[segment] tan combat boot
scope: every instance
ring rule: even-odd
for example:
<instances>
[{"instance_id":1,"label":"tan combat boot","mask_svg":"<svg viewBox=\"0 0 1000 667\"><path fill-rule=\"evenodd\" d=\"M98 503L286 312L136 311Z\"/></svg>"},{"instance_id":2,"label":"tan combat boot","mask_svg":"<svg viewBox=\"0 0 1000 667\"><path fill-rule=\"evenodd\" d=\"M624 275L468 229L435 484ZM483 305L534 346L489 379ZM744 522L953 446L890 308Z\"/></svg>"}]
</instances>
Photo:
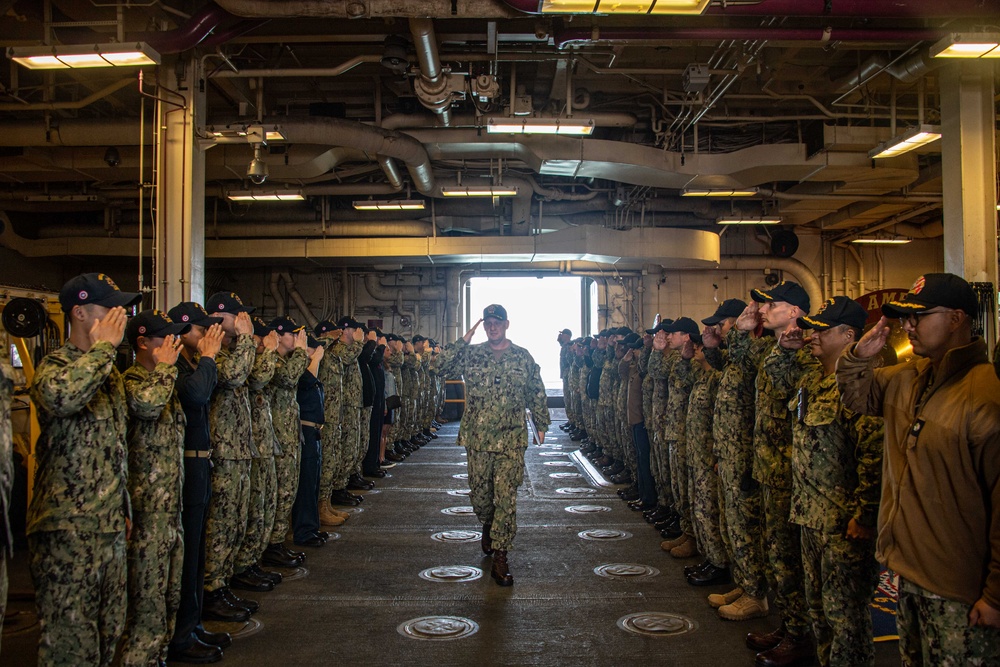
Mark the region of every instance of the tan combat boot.
<instances>
[{"instance_id":1,"label":"tan combat boot","mask_svg":"<svg viewBox=\"0 0 1000 667\"><path fill-rule=\"evenodd\" d=\"M697 548L695 539L689 535L684 535L685 540L670 550L670 554L675 558L689 558L697 555Z\"/></svg>"},{"instance_id":2,"label":"tan combat boot","mask_svg":"<svg viewBox=\"0 0 1000 667\"><path fill-rule=\"evenodd\" d=\"M688 539L688 535L682 535L676 538L671 539L662 541L660 546L663 551L670 552L674 548L680 545Z\"/></svg>"},{"instance_id":3,"label":"tan combat boot","mask_svg":"<svg viewBox=\"0 0 1000 667\"><path fill-rule=\"evenodd\" d=\"M710 606L717 609L720 607L733 603L743 595L743 589L738 587L724 594L712 594L708 596L708 602Z\"/></svg>"},{"instance_id":4,"label":"tan combat boot","mask_svg":"<svg viewBox=\"0 0 1000 667\"><path fill-rule=\"evenodd\" d=\"M767 616L768 612L768 603L766 597L756 598L744 593L740 598L733 602L718 608L718 613L721 618L729 620L738 621L747 620Z\"/></svg>"},{"instance_id":5,"label":"tan combat boot","mask_svg":"<svg viewBox=\"0 0 1000 667\"><path fill-rule=\"evenodd\" d=\"M328 501L322 501L319 505L319 518L321 526L329 526L336 527L344 524L346 520L345 518L334 513Z\"/></svg>"}]
</instances>

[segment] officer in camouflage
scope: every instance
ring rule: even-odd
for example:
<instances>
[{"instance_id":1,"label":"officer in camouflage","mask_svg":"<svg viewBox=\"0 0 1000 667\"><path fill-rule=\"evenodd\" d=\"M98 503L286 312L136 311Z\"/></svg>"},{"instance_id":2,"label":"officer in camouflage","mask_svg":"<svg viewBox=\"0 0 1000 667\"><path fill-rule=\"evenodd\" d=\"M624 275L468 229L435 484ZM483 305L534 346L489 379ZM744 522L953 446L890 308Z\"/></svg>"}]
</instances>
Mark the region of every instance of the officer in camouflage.
<instances>
[{"instance_id":1,"label":"officer in camouflage","mask_svg":"<svg viewBox=\"0 0 1000 667\"><path fill-rule=\"evenodd\" d=\"M191 324L173 322L167 315L157 310L145 310L130 320L126 329L126 336L135 354L135 362L123 375L129 413L127 450L128 462L128 488L133 510L133 530L127 546L128 580L128 611L122 643L122 666L145 667L166 659L167 645L172 635L179 603L183 562L183 543L180 511L183 483L183 456L186 419L175 388L181 336L190 330Z\"/></svg>"},{"instance_id":2,"label":"officer in camouflage","mask_svg":"<svg viewBox=\"0 0 1000 667\"><path fill-rule=\"evenodd\" d=\"M364 335L360 328L360 324L352 318L344 316L337 323L342 332L336 344L327 349L323 358L331 357L330 362L339 363L342 373L341 410L335 421L341 425L341 432L334 458L331 501L335 504L351 506L361 503L361 497L350 493L347 489L348 483L360 445L360 416L363 400L361 375L357 360L362 350Z\"/></svg>"},{"instance_id":3,"label":"officer in camouflage","mask_svg":"<svg viewBox=\"0 0 1000 667\"><path fill-rule=\"evenodd\" d=\"M9 515L10 494L14 476L11 418L11 402L14 385L13 369L4 361L0 361L0 626L2 626L5 614L8 584L7 575L7 560L12 554L12 538Z\"/></svg>"},{"instance_id":4,"label":"officer in camouflage","mask_svg":"<svg viewBox=\"0 0 1000 667\"><path fill-rule=\"evenodd\" d=\"M234 572L238 552L245 536L250 498L250 475L253 450L251 415L247 382L254 365L256 347L250 315L254 308L245 306L235 293L218 292L208 299L206 308L213 316L222 318L221 325L226 334L225 345L216 358L218 380L210 407L211 442L213 446L212 494L206 531L206 557L204 617L219 620L231 620L233 608L246 610L246 619L259 607L255 601L239 598L229 589L229 579Z\"/></svg>"},{"instance_id":5,"label":"officer in camouflage","mask_svg":"<svg viewBox=\"0 0 1000 667\"><path fill-rule=\"evenodd\" d=\"M869 602L878 580L878 567L874 554L875 527L880 496L883 428L881 419L857 414L842 405L835 375L837 360L859 337L869 314L856 302L842 295L829 299L815 315L798 318L799 328L812 330L808 343L811 354L823 364L812 368L802 377L795 401L796 418L793 428L792 463L793 485L790 520L801 527L802 557L806 584L805 591L821 666L861 667L874 664L874 644Z\"/></svg>"},{"instance_id":6,"label":"officer in camouflage","mask_svg":"<svg viewBox=\"0 0 1000 667\"><path fill-rule=\"evenodd\" d=\"M40 432L36 445L37 466L33 498L26 514L31 576L34 583L40 627L38 665L49 666L110 665L123 629L126 612L126 532L131 529L131 511L127 486L126 437L128 411L122 377L114 366L116 350L124 335L127 315L125 309L141 302L141 294L122 292L108 275L93 273L73 277L61 289L59 300L71 328L67 344L44 357L38 366L29 394L37 409Z\"/></svg>"},{"instance_id":7,"label":"officer in camouflage","mask_svg":"<svg viewBox=\"0 0 1000 667\"><path fill-rule=\"evenodd\" d=\"M318 379L324 389L324 430L321 442L322 450L321 454L319 488L319 514L321 525L332 526L341 525L349 515L334 508L331 504L331 497L335 490L335 482L342 455L341 448L342 429L340 421L343 403L343 383L344 365L338 353L345 343L341 342L344 327L329 321L322 321L317 324L314 331L316 336L325 346L325 354L321 362ZM349 498L342 498L338 501L358 504ZM295 379L296 384L301 373Z\"/></svg>"},{"instance_id":8,"label":"officer in camouflage","mask_svg":"<svg viewBox=\"0 0 1000 667\"><path fill-rule=\"evenodd\" d=\"M525 409L529 409L541 445L550 422L540 370L528 351L510 342L505 335L510 323L503 305L494 304L484 308L483 317L464 336L444 349L439 371L446 377L464 376L466 387L466 409L461 422L458 442L467 449L471 501L478 517L483 524L482 546L485 553L493 555L492 577L501 587L514 584L507 560L507 551L511 548L516 530L516 495L524 475L524 454L528 444ZM485 326L487 343L469 345L480 322Z\"/></svg>"}]
</instances>

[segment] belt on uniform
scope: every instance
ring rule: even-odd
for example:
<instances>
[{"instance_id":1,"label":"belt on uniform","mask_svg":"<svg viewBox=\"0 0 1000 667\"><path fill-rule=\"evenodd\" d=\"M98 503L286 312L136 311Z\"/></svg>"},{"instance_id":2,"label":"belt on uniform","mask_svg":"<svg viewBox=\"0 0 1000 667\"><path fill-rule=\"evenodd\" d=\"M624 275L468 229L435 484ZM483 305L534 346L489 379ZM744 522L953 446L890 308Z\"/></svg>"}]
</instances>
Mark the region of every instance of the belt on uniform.
<instances>
[{"instance_id":1,"label":"belt on uniform","mask_svg":"<svg viewBox=\"0 0 1000 667\"><path fill-rule=\"evenodd\" d=\"M311 427L317 430L322 430L324 425L325 424L320 424L310 421L300 420L302 425Z\"/></svg>"},{"instance_id":2,"label":"belt on uniform","mask_svg":"<svg viewBox=\"0 0 1000 667\"><path fill-rule=\"evenodd\" d=\"M210 458L211 456L212 450L184 450L184 457L189 458Z\"/></svg>"}]
</instances>

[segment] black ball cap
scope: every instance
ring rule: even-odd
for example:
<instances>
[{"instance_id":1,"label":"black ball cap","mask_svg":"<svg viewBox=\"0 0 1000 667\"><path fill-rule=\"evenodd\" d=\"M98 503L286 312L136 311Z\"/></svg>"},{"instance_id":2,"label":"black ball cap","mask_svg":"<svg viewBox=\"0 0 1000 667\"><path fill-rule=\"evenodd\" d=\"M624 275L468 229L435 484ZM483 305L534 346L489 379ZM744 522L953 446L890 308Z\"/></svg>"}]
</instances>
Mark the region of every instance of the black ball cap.
<instances>
[{"instance_id":1,"label":"black ball cap","mask_svg":"<svg viewBox=\"0 0 1000 667\"><path fill-rule=\"evenodd\" d=\"M674 333L676 332L685 333L693 336L700 335L700 330L696 322L690 318L684 317L680 317L671 324L662 329L667 333Z\"/></svg>"},{"instance_id":2,"label":"black ball cap","mask_svg":"<svg viewBox=\"0 0 1000 667\"><path fill-rule=\"evenodd\" d=\"M669 319L664 319L657 326L650 329L646 329L645 333L653 335L660 331L666 331L669 326L673 324L673 320Z\"/></svg>"},{"instance_id":3,"label":"black ball cap","mask_svg":"<svg viewBox=\"0 0 1000 667\"><path fill-rule=\"evenodd\" d=\"M123 292L108 275L101 273L87 273L76 276L65 283L60 292L59 300L63 311L69 313L74 306L92 304L111 308L116 307L132 307L138 305L142 299L142 295L138 293Z\"/></svg>"},{"instance_id":4,"label":"black ball cap","mask_svg":"<svg viewBox=\"0 0 1000 667\"><path fill-rule=\"evenodd\" d=\"M621 342L626 348L637 349L643 347L643 337L636 333L630 333Z\"/></svg>"},{"instance_id":5,"label":"black ball cap","mask_svg":"<svg viewBox=\"0 0 1000 667\"><path fill-rule=\"evenodd\" d=\"M882 313L888 317L902 317L923 312L938 307L961 310L972 316L976 316L980 308L975 292L969 283L957 275L949 273L934 273L921 275L901 300L887 303L881 306Z\"/></svg>"},{"instance_id":6,"label":"black ball cap","mask_svg":"<svg viewBox=\"0 0 1000 667\"><path fill-rule=\"evenodd\" d=\"M497 319L505 322L508 318L506 309L502 305L496 304L491 304L484 309L483 314L483 320L491 318Z\"/></svg>"},{"instance_id":7,"label":"black ball cap","mask_svg":"<svg viewBox=\"0 0 1000 667\"><path fill-rule=\"evenodd\" d=\"M324 346L324 343L316 338L310 335L311 336L307 336L307 347L315 349L319 347Z\"/></svg>"},{"instance_id":8,"label":"black ball cap","mask_svg":"<svg viewBox=\"0 0 1000 667\"><path fill-rule=\"evenodd\" d=\"M862 306L855 301L845 296L836 296L827 300L816 314L798 318L798 326L803 329L824 330L844 324L859 329L863 329L867 321L868 313Z\"/></svg>"},{"instance_id":9,"label":"black ball cap","mask_svg":"<svg viewBox=\"0 0 1000 667\"><path fill-rule=\"evenodd\" d=\"M274 329L259 316L252 317L253 329L253 335L263 338L267 336Z\"/></svg>"},{"instance_id":10,"label":"black ball cap","mask_svg":"<svg viewBox=\"0 0 1000 667\"><path fill-rule=\"evenodd\" d=\"M255 307L244 305L238 294L231 292L217 292L210 297L205 304L206 310L212 313L231 313L235 315L241 312L252 313L255 311Z\"/></svg>"},{"instance_id":11,"label":"black ball cap","mask_svg":"<svg viewBox=\"0 0 1000 667\"><path fill-rule=\"evenodd\" d=\"M361 323L349 316L344 316L338 320L337 324L342 328L353 328L351 329L361 328Z\"/></svg>"},{"instance_id":12,"label":"black ball cap","mask_svg":"<svg viewBox=\"0 0 1000 667\"><path fill-rule=\"evenodd\" d=\"M750 294L752 299L758 303L777 302L786 302L799 307L805 312L809 312L810 308L810 300L806 291L797 283L793 281L782 281L769 290L752 289Z\"/></svg>"},{"instance_id":13,"label":"black ball cap","mask_svg":"<svg viewBox=\"0 0 1000 667\"><path fill-rule=\"evenodd\" d=\"M209 316L204 307L195 302L182 302L168 311L168 315L173 322L186 323L199 326L208 327L222 322L222 318Z\"/></svg>"},{"instance_id":14,"label":"black ball cap","mask_svg":"<svg viewBox=\"0 0 1000 667\"><path fill-rule=\"evenodd\" d=\"M571 337L572 337L572 332L569 328L565 328L557 333Z\"/></svg>"},{"instance_id":15,"label":"black ball cap","mask_svg":"<svg viewBox=\"0 0 1000 667\"><path fill-rule=\"evenodd\" d=\"M746 302L735 298L725 300L718 308L713 315L702 320L702 323L709 326L713 326L725 319L732 317L739 317L747 306Z\"/></svg>"},{"instance_id":16,"label":"black ball cap","mask_svg":"<svg viewBox=\"0 0 1000 667\"><path fill-rule=\"evenodd\" d=\"M314 329L314 335L318 337L330 332L337 331L341 331L343 327L327 320L325 320L318 323Z\"/></svg>"},{"instance_id":17,"label":"black ball cap","mask_svg":"<svg viewBox=\"0 0 1000 667\"><path fill-rule=\"evenodd\" d=\"M277 317L270 322L268 326L279 334L279 335L287 333L295 334L304 329L306 326L296 324L291 318L285 317Z\"/></svg>"},{"instance_id":18,"label":"black ball cap","mask_svg":"<svg viewBox=\"0 0 1000 667\"><path fill-rule=\"evenodd\" d=\"M149 338L164 337L168 335L182 335L191 330L191 323L175 323L167 314L158 310L150 309L141 312L129 320L126 327L126 336L130 343L134 347L138 338L142 336Z\"/></svg>"},{"instance_id":19,"label":"black ball cap","mask_svg":"<svg viewBox=\"0 0 1000 667\"><path fill-rule=\"evenodd\" d=\"M419 334L412 336L411 342L412 344L416 344L423 341L429 340L425 337Z\"/></svg>"}]
</instances>

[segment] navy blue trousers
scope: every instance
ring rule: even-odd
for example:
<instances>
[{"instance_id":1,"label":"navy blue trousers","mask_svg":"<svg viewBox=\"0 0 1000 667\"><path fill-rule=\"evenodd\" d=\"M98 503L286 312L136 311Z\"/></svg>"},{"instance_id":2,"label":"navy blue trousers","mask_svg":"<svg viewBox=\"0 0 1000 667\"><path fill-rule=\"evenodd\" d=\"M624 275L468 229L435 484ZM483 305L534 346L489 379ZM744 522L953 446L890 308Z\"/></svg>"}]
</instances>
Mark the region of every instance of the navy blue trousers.
<instances>
[{"instance_id":1,"label":"navy blue trousers","mask_svg":"<svg viewBox=\"0 0 1000 667\"><path fill-rule=\"evenodd\" d=\"M303 441L300 460L299 483L296 497L292 510L293 541L298 542L304 541L314 536L320 529L318 501L321 455L320 431L311 426L303 426Z\"/></svg>"}]
</instances>

